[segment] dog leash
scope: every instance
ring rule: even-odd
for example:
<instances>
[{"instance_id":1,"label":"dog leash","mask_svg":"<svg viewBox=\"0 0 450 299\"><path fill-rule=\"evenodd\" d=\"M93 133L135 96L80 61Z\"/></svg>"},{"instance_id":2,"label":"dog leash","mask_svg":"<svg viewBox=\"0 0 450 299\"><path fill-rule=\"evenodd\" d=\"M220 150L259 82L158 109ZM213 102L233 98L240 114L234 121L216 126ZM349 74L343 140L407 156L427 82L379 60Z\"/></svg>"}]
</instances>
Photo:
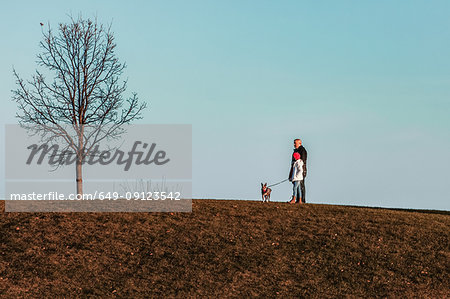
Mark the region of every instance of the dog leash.
<instances>
[{"instance_id":1,"label":"dog leash","mask_svg":"<svg viewBox=\"0 0 450 299\"><path fill-rule=\"evenodd\" d=\"M270 187L278 185L286 181L288 181L288 179L286 179L284 180L274 184L272 184L266 187Z\"/></svg>"}]
</instances>

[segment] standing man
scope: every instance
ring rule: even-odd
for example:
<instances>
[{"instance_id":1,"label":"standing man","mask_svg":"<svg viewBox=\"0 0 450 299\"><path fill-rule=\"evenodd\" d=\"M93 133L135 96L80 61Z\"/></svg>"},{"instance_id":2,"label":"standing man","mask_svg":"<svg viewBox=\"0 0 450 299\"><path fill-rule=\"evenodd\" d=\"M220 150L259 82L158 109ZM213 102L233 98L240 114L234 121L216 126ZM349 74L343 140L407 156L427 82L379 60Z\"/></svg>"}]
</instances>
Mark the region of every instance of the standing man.
<instances>
[{"instance_id":1,"label":"standing man","mask_svg":"<svg viewBox=\"0 0 450 299\"><path fill-rule=\"evenodd\" d=\"M300 181L301 199L301 203L306 203L305 183L305 179L307 171L307 153L306 149L302 146L302 142L301 139L295 139L294 142L294 153L299 153L302 160L304 164L303 165L303 180ZM293 169L293 165L295 161L294 157L292 155L291 166L289 176L289 178L291 178ZM292 198L290 202L291 203L298 203L300 202L298 198Z\"/></svg>"}]
</instances>

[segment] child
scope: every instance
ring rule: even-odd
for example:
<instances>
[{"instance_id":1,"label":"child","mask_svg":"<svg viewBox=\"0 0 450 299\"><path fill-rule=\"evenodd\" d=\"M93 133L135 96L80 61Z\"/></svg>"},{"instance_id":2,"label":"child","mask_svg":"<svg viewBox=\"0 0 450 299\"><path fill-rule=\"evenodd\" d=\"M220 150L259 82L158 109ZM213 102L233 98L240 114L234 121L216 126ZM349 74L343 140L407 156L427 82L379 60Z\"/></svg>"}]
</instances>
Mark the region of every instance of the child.
<instances>
[{"instance_id":1,"label":"child","mask_svg":"<svg viewBox=\"0 0 450 299\"><path fill-rule=\"evenodd\" d=\"M301 203L301 194L300 183L303 179L303 166L304 164L299 153L295 152L293 155L293 157L295 161L293 165L292 174L289 180L293 183L293 195L291 201L288 202L291 203Z\"/></svg>"}]
</instances>

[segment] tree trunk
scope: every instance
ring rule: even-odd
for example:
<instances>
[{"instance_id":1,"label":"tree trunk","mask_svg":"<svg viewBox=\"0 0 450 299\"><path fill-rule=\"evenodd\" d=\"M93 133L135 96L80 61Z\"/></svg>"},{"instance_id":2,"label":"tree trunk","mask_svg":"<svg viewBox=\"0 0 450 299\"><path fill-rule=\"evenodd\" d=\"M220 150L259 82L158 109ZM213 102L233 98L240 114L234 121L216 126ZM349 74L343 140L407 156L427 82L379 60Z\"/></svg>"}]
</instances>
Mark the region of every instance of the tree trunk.
<instances>
[{"instance_id":1,"label":"tree trunk","mask_svg":"<svg viewBox=\"0 0 450 299\"><path fill-rule=\"evenodd\" d=\"M82 196L83 195L82 174L82 164L84 157L84 146L83 142L84 130L84 125L81 124L78 129L79 129L78 134L78 146L76 156L77 154L76 165L76 178L77 192L78 196Z\"/></svg>"},{"instance_id":2,"label":"tree trunk","mask_svg":"<svg viewBox=\"0 0 450 299\"><path fill-rule=\"evenodd\" d=\"M77 158L76 165L76 182L77 194L81 196L83 194L82 177L82 163L81 159Z\"/></svg>"}]
</instances>

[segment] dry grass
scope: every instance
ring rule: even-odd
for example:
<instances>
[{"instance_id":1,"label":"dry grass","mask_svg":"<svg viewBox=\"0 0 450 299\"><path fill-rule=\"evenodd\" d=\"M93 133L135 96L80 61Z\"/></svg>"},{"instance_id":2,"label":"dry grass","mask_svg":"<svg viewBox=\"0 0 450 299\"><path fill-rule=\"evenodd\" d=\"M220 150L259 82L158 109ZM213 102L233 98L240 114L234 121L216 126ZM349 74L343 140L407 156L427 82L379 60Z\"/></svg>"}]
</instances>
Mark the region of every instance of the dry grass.
<instances>
[{"instance_id":1,"label":"dry grass","mask_svg":"<svg viewBox=\"0 0 450 299\"><path fill-rule=\"evenodd\" d=\"M192 213L0 213L0 297L75 297L97 296L141 297L156 296L167 297L206 296L319 297L329 296L392 297L449 297L450 250L449 246L450 216L448 212L437 213L307 204L302 206L279 203L263 204L259 202L239 201L195 200Z\"/></svg>"}]
</instances>

